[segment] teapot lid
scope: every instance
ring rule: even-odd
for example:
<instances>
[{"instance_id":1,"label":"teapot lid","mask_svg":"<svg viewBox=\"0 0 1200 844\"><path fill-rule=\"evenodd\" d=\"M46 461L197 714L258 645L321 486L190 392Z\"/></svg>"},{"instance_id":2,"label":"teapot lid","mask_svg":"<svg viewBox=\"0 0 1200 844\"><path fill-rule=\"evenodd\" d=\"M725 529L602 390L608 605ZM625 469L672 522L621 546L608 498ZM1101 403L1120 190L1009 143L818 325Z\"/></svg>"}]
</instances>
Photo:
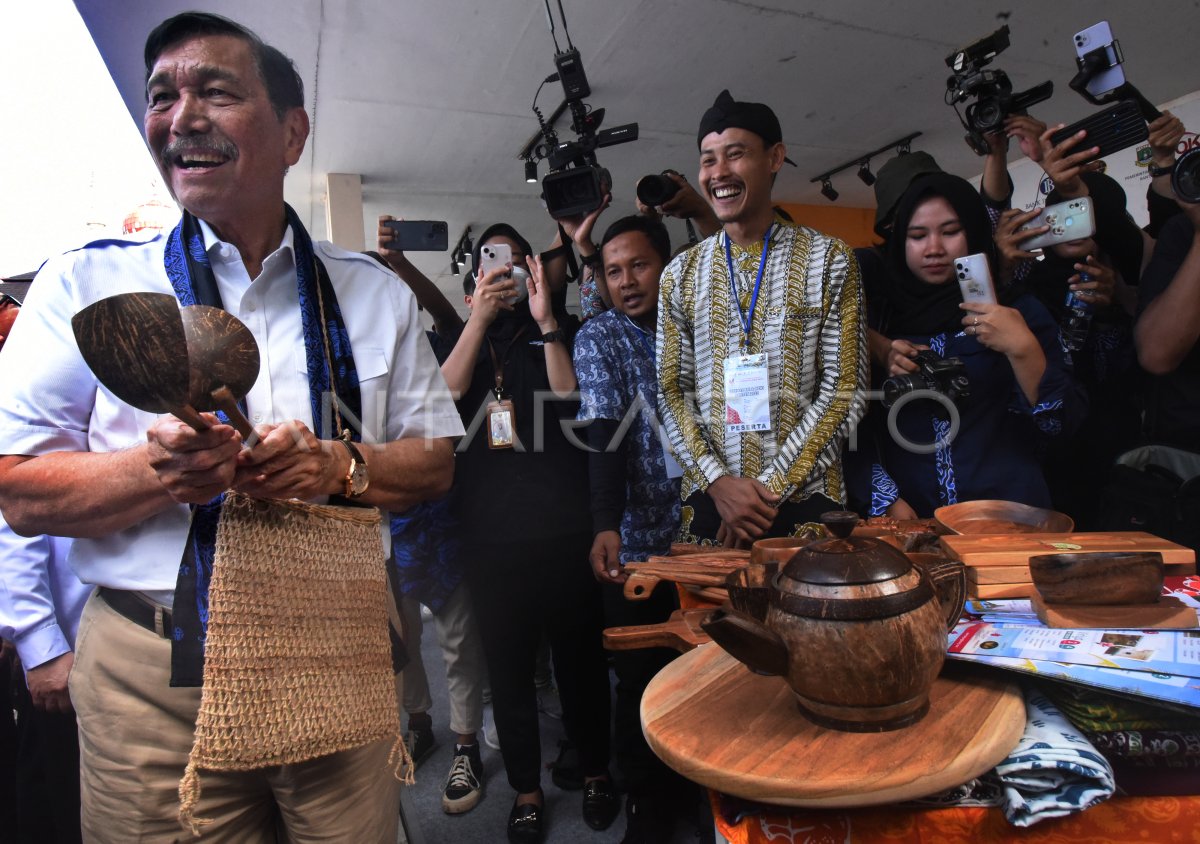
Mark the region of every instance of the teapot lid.
<instances>
[{"instance_id":1,"label":"teapot lid","mask_svg":"<svg viewBox=\"0 0 1200 844\"><path fill-rule=\"evenodd\" d=\"M834 537L812 542L798 550L791 558L781 572L782 576L794 581L829 586L873 583L894 579L911 571L912 563L904 553L888 543L868 537L849 536L858 520L857 514L849 511L832 511L821 515L821 521Z\"/></svg>"}]
</instances>

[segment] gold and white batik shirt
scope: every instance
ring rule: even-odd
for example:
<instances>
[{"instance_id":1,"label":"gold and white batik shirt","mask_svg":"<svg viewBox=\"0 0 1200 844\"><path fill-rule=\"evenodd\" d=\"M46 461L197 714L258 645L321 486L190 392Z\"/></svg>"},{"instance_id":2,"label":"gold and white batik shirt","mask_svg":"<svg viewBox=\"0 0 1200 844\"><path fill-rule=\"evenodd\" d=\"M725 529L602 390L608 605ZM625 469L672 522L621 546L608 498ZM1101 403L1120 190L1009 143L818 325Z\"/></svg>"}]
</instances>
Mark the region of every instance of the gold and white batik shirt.
<instances>
[{"instance_id":1,"label":"gold and white batik shirt","mask_svg":"<svg viewBox=\"0 0 1200 844\"><path fill-rule=\"evenodd\" d=\"M731 432L726 428L725 361L741 353L746 336L738 310L747 315L764 246L761 241L746 249L730 243L738 302L731 291L723 231L674 258L661 276L657 350L660 413L684 475L681 493L684 499L726 474L756 478L784 500L802 500L817 492L837 501L845 500L840 454L843 440L864 413L868 370L864 310L857 262L846 243L813 230L776 219L746 349L748 354L767 352L771 426L767 431Z\"/></svg>"}]
</instances>

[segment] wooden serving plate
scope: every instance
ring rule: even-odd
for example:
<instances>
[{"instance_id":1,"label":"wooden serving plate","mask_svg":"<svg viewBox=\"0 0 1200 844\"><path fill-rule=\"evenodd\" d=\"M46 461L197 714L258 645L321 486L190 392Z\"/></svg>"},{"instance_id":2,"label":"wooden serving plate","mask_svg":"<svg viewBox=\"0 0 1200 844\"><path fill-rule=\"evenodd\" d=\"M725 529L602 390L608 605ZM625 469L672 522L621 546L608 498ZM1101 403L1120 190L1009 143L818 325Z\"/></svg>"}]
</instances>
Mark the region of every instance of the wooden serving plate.
<instances>
[{"instance_id":1,"label":"wooden serving plate","mask_svg":"<svg viewBox=\"0 0 1200 844\"><path fill-rule=\"evenodd\" d=\"M642 698L641 717L646 739L659 758L686 778L720 791L753 800L790 806L827 808L876 805L918 798L959 785L995 767L1016 745L1027 722L1023 698L1017 685L968 665L948 662L930 693L930 712L914 726L886 733L851 733L820 728L800 715L792 692L782 678L756 675L713 643L698 647L669 664L650 683Z\"/></svg>"},{"instance_id":2,"label":"wooden serving plate","mask_svg":"<svg viewBox=\"0 0 1200 844\"><path fill-rule=\"evenodd\" d=\"M934 515L937 522L953 534L974 534L1068 533L1074 530L1074 521L1067 515L1056 511L1003 500L974 500L937 508Z\"/></svg>"}]
</instances>

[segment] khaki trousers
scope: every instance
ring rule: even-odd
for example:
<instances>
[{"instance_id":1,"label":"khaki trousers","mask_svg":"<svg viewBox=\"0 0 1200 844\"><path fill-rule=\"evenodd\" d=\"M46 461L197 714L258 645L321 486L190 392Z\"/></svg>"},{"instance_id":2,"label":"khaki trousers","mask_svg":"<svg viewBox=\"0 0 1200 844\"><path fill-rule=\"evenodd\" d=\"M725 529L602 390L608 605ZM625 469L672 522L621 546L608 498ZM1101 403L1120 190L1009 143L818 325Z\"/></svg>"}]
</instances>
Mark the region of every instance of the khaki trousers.
<instances>
[{"instance_id":1,"label":"khaki trousers","mask_svg":"<svg viewBox=\"0 0 1200 844\"><path fill-rule=\"evenodd\" d=\"M77 639L75 664L70 677L71 698L78 716L80 739L82 828L86 842L187 842L195 840L178 822L178 785L186 767L201 695L200 688L170 688L170 642L122 617L94 593L85 606ZM387 762L392 742L385 741L301 763L245 772L200 771L202 794L194 816L214 821L202 831L201 842L373 842L394 844L398 834L400 784Z\"/></svg>"}]
</instances>

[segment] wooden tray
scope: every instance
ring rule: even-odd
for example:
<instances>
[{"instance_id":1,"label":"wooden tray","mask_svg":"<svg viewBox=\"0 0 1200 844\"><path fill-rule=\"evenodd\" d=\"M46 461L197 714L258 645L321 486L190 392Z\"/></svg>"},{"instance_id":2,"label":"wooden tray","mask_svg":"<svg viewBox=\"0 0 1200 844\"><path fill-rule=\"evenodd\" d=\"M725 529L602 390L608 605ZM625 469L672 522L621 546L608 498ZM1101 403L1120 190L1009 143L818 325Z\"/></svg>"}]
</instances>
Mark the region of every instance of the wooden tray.
<instances>
[{"instance_id":1,"label":"wooden tray","mask_svg":"<svg viewBox=\"0 0 1200 844\"><path fill-rule=\"evenodd\" d=\"M966 664L948 663L932 689L930 714L910 728L884 733L851 733L818 728L799 713L793 694L782 678L756 675L713 643L703 645L673 661L652 680L643 696L640 715L649 746L671 767L689 779L721 791L754 800L791 806L822 808L877 805L922 797L959 785L993 768L1013 749L1023 732L1026 718L1023 697L1015 684Z\"/></svg>"},{"instance_id":2,"label":"wooden tray","mask_svg":"<svg viewBox=\"0 0 1200 844\"><path fill-rule=\"evenodd\" d=\"M1164 564L1181 564L1189 566L1186 571L1176 571L1175 574L1194 574L1195 552L1191 549L1144 532L1092 532L1088 533L1066 533L987 535L947 535L939 539L951 558L960 560L969 567L1014 565L1027 567L1029 558L1035 555L1076 551L1156 551L1162 554Z\"/></svg>"}]
</instances>

